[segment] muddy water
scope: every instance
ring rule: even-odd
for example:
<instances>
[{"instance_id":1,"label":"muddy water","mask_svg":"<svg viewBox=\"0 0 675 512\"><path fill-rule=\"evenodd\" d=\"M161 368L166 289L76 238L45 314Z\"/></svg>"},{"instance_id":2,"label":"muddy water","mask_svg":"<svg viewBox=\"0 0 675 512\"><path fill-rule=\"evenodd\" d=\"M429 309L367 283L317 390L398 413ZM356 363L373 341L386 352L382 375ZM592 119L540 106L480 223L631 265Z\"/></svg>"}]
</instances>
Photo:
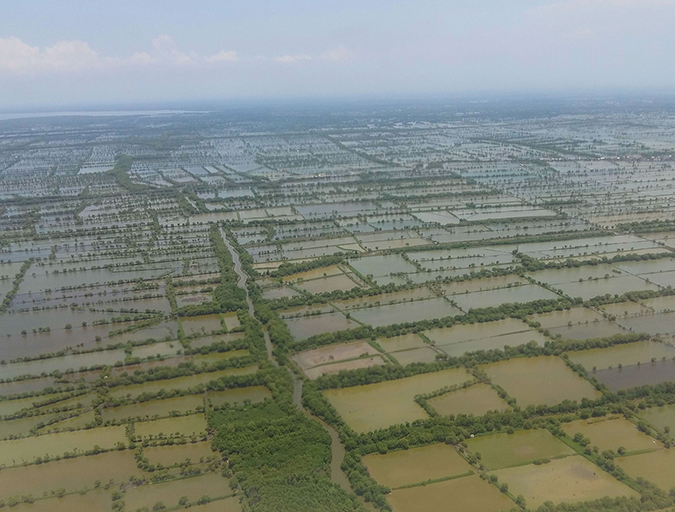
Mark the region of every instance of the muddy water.
<instances>
[{"instance_id":1,"label":"muddy water","mask_svg":"<svg viewBox=\"0 0 675 512\"><path fill-rule=\"evenodd\" d=\"M639 386L648 385L654 385L666 382L675 381L675 360L657 361L657 362L612 369L603 370L595 372L594 375L598 380L604 384L613 392L623 389L627 389Z\"/></svg>"}]
</instances>

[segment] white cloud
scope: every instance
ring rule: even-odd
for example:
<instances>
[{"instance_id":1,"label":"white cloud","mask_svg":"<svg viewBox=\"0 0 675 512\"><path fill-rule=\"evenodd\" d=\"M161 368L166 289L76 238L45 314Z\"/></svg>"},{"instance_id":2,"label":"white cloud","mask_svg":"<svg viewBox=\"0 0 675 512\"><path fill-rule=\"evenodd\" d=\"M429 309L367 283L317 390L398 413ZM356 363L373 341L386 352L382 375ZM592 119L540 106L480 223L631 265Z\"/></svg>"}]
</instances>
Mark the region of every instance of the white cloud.
<instances>
[{"instance_id":1,"label":"white cloud","mask_svg":"<svg viewBox=\"0 0 675 512\"><path fill-rule=\"evenodd\" d=\"M202 56L194 52L186 53L180 50L174 40L169 35L160 35L152 40L150 50L135 52L129 57L101 57L84 41L62 41L43 49L28 45L16 37L0 38L0 74L7 73L16 75L49 72L70 72L82 70L101 70L118 69L122 67L144 67L155 66L172 67L216 65L240 60L235 50L223 50L211 56Z\"/></svg>"},{"instance_id":2,"label":"white cloud","mask_svg":"<svg viewBox=\"0 0 675 512\"><path fill-rule=\"evenodd\" d=\"M239 60L236 51L229 51L223 50L218 53L212 56L206 57L204 60L211 63L216 62L234 62Z\"/></svg>"},{"instance_id":3,"label":"white cloud","mask_svg":"<svg viewBox=\"0 0 675 512\"><path fill-rule=\"evenodd\" d=\"M99 66L99 59L97 53L89 47L88 43L80 41L62 41L41 51L39 47L32 47L15 37L0 39L0 72L5 71L18 74L46 71L73 71L85 68Z\"/></svg>"},{"instance_id":4,"label":"white cloud","mask_svg":"<svg viewBox=\"0 0 675 512\"><path fill-rule=\"evenodd\" d=\"M331 49L323 54L322 57L324 60L337 61L344 61L349 59L352 55L344 45L340 45Z\"/></svg>"},{"instance_id":5,"label":"white cloud","mask_svg":"<svg viewBox=\"0 0 675 512\"><path fill-rule=\"evenodd\" d=\"M299 54L295 55L286 55L280 56L275 58L276 61L280 63L295 63L304 61L308 61L312 60L312 56L305 54Z\"/></svg>"},{"instance_id":6,"label":"white cloud","mask_svg":"<svg viewBox=\"0 0 675 512\"><path fill-rule=\"evenodd\" d=\"M153 52L150 54L152 58L153 62L158 62L167 64L184 65L194 63L193 58L182 52L178 48L174 40L168 35L164 34L157 37L152 40Z\"/></svg>"}]
</instances>

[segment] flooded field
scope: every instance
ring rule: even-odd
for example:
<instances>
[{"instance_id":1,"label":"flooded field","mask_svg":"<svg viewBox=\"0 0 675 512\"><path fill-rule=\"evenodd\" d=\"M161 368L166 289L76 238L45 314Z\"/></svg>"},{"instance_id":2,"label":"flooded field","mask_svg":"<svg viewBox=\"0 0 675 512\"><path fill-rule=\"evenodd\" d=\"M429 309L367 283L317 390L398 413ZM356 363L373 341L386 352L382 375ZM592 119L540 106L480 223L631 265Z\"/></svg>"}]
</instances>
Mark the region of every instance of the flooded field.
<instances>
[{"instance_id":1,"label":"flooded field","mask_svg":"<svg viewBox=\"0 0 675 512\"><path fill-rule=\"evenodd\" d=\"M521 430L511 434L496 434L480 436L467 441L467 446L474 454L480 453L482 463L491 470L527 464L539 459L560 457L574 454L574 451L547 431L542 429L535 430Z\"/></svg>"},{"instance_id":2,"label":"flooded field","mask_svg":"<svg viewBox=\"0 0 675 512\"><path fill-rule=\"evenodd\" d=\"M67 493L93 489L96 481L121 483L127 481L132 476L140 476L141 472L137 467L134 455L130 450L119 452L115 451L107 453L66 460L55 461L43 464L11 468L0 471L0 499L31 494L38 497L45 491L64 489Z\"/></svg>"},{"instance_id":3,"label":"flooded field","mask_svg":"<svg viewBox=\"0 0 675 512\"><path fill-rule=\"evenodd\" d=\"M567 354L570 360L585 367L589 371L596 369L601 370L626 366L650 363L653 359L660 360L663 358L672 359L675 355L675 347L662 343L651 341L644 341L633 343L623 344L601 349L594 349L570 352Z\"/></svg>"},{"instance_id":4,"label":"flooded field","mask_svg":"<svg viewBox=\"0 0 675 512\"><path fill-rule=\"evenodd\" d=\"M592 445L596 445L602 450L612 450L617 451L619 447L623 447L627 452L637 451L652 450L662 448L663 445L649 436L639 431L636 425L625 419L621 418L617 419L588 421L582 420L563 424L562 429L572 438L576 433L580 433L591 441Z\"/></svg>"},{"instance_id":5,"label":"flooded field","mask_svg":"<svg viewBox=\"0 0 675 512\"><path fill-rule=\"evenodd\" d=\"M445 477L451 477L465 474L474 471L472 466L466 462L462 456L451 446L443 444L435 444L419 448L390 452L385 455L368 455L363 458L363 462L366 466L371 476L380 484L395 489L402 486L433 480Z\"/></svg>"},{"instance_id":6,"label":"flooded field","mask_svg":"<svg viewBox=\"0 0 675 512\"><path fill-rule=\"evenodd\" d=\"M114 449L118 443L126 444L127 440L123 427L101 427L94 429L50 434L34 437L30 437L13 440L0 441L0 464L10 467L33 462L35 458L47 455L53 456L57 455L61 456L66 452L72 452L81 453L92 450L96 445L102 449Z\"/></svg>"},{"instance_id":7,"label":"flooded field","mask_svg":"<svg viewBox=\"0 0 675 512\"><path fill-rule=\"evenodd\" d=\"M217 474L207 474L205 475L181 479L170 482L134 487L125 492L123 498L128 507L133 510L143 507L153 508L159 502L163 503L165 507L176 507L181 497L187 496L190 503L195 503L201 496L208 496L213 498L226 496L232 493L229 487L228 480Z\"/></svg>"},{"instance_id":8,"label":"flooded field","mask_svg":"<svg viewBox=\"0 0 675 512\"><path fill-rule=\"evenodd\" d=\"M436 347L450 356L459 356L465 353L481 350L492 350L496 349L503 350L506 345L514 347L534 341L541 345L548 339L519 320L511 319L506 319L495 322L488 322L454 326L449 328L434 329L423 332L427 337L434 342Z\"/></svg>"},{"instance_id":9,"label":"flooded field","mask_svg":"<svg viewBox=\"0 0 675 512\"><path fill-rule=\"evenodd\" d=\"M456 415L460 414L480 416L485 414L489 411L496 411L503 412L509 408L508 404L498 396L498 394L488 385L479 383L472 386L435 397L427 400L428 404L441 415Z\"/></svg>"},{"instance_id":10,"label":"flooded field","mask_svg":"<svg viewBox=\"0 0 675 512\"><path fill-rule=\"evenodd\" d=\"M302 340L318 334L356 328L359 324L347 318L341 314L336 312L329 314L324 314L315 316L285 319L285 321L291 333L295 339Z\"/></svg>"},{"instance_id":11,"label":"flooded field","mask_svg":"<svg viewBox=\"0 0 675 512\"><path fill-rule=\"evenodd\" d=\"M450 512L463 512L469 510L477 512L495 512L512 509L514 503L494 486L474 475L416 487L394 490L388 500L397 512L436 512L441 509Z\"/></svg>"},{"instance_id":12,"label":"flooded field","mask_svg":"<svg viewBox=\"0 0 675 512\"><path fill-rule=\"evenodd\" d=\"M327 375L337 373L344 370L354 370L362 368L367 368L373 366L378 366L387 364L384 357L377 355L378 356L364 357L352 360L323 365L309 369L304 372L310 379L315 379L323 375Z\"/></svg>"},{"instance_id":13,"label":"flooded field","mask_svg":"<svg viewBox=\"0 0 675 512\"><path fill-rule=\"evenodd\" d=\"M378 351L371 346L367 341L356 341L348 343L328 346L306 351L296 354L291 357L294 362L304 371L322 365L365 356L378 354Z\"/></svg>"},{"instance_id":14,"label":"flooded field","mask_svg":"<svg viewBox=\"0 0 675 512\"><path fill-rule=\"evenodd\" d=\"M156 393L162 390L170 391L176 389L182 390L192 389L225 376L244 375L254 373L258 370L256 365L242 368L235 368L212 372L208 372L204 373L171 379L153 381L142 384L115 387L110 390L110 396L117 398L126 397L136 397L144 393Z\"/></svg>"},{"instance_id":15,"label":"flooded field","mask_svg":"<svg viewBox=\"0 0 675 512\"><path fill-rule=\"evenodd\" d=\"M203 395L187 395L178 397L161 400L152 400L144 402L116 407L102 409L101 415L104 422L110 420L139 419L151 419L155 417L169 416L173 411L182 414L194 411L199 407L204 407Z\"/></svg>"},{"instance_id":16,"label":"flooded field","mask_svg":"<svg viewBox=\"0 0 675 512\"><path fill-rule=\"evenodd\" d=\"M413 302L389 305L376 306L352 312L352 316L356 319L366 324L374 326L380 326L398 323L414 322L427 319L439 318L461 314L460 310L454 307L447 301L441 298L422 300Z\"/></svg>"},{"instance_id":17,"label":"flooded field","mask_svg":"<svg viewBox=\"0 0 675 512\"><path fill-rule=\"evenodd\" d=\"M632 332L648 333L652 335L663 334L668 334L675 333L675 313L656 313L656 314L637 316L619 319L616 321L626 329Z\"/></svg>"},{"instance_id":18,"label":"flooded field","mask_svg":"<svg viewBox=\"0 0 675 512\"><path fill-rule=\"evenodd\" d=\"M654 385L666 382L672 382L675 378L675 360L663 360L641 365L627 366L620 368L616 368L598 371L594 375L598 380L609 388L612 392L616 392L622 389L628 389L639 386L648 385Z\"/></svg>"},{"instance_id":19,"label":"flooded field","mask_svg":"<svg viewBox=\"0 0 675 512\"><path fill-rule=\"evenodd\" d=\"M641 477L659 486L664 492L668 492L675 484L675 473L672 468L675 467L675 451L662 449L656 451L624 457L616 459L617 464L629 475L634 478Z\"/></svg>"},{"instance_id":20,"label":"flooded field","mask_svg":"<svg viewBox=\"0 0 675 512\"><path fill-rule=\"evenodd\" d=\"M598 468L582 457L577 455L556 460L544 465L528 465L504 469L493 472L498 478L500 482L508 483L510 492L524 495L528 507L538 507L548 500L555 504L563 502L573 503L594 500L606 497L611 498L621 496L640 496L637 492Z\"/></svg>"},{"instance_id":21,"label":"flooded field","mask_svg":"<svg viewBox=\"0 0 675 512\"><path fill-rule=\"evenodd\" d=\"M413 401L415 395L431 392L447 386L457 385L471 379L464 369L451 369L438 372L424 374L397 380L349 388L328 390L323 393L328 400L337 410L351 428L357 432L365 432L399 423L409 422L427 417L426 412Z\"/></svg>"},{"instance_id":22,"label":"flooded field","mask_svg":"<svg viewBox=\"0 0 675 512\"><path fill-rule=\"evenodd\" d=\"M40 499L31 504L20 503L12 509L18 512L71 512L75 510L83 510L94 512L107 512L111 510L111 500L110 493L102 490L94 490L83 494L73 494L62 497L53 497L45 499Z\"/></svg>"},{"instance_id":23,"label":"flooded field","mask_svg":"<svg viewBox=\"0 0 675 512\"><path fill-rule=\"evenodd\" d=\"M675 431L675 405L666 405L658 407L651 407L640 412L640 416L652 425L662 432L667 426L671 431Z\"/></svg>"},{"instance_id":24,"label":"flooded field","mask_svg":"<svg viewBox=\"0 0 675 512\"><path fill-rule=\"evenodd\" d=\"M182 463L189 459L193 463L197 463L204 460L211 459L217 459L219 456L218 452L212 451L210 441L201 441L197 442L184 444L176 444L169 446L148 447L143 449L143 454L151 464L160 464L166 467L177 465Z\"/></svg>"},{"instance_id":25,"label":"flooded field","mask_svg":"<svg viewBox=\"0 0 675 512\"><path fill-rule=\"evenodd\" d=\"M263 386L246 387L229 389L222 391L207 391L207 400L211 402L213 406L218 407L228 404L242 404L246 401L250 401L253 403L260 402L273 396L269 389Z\"/></svg>"},{"instance_id":26,"label":"flooded field","mask_svg":"<svg viewBox=\"0 0 675 512\"><path fill-rule=\"evenodd\" d=\"M426 345L421 337L413 333L404 335L391 337L387 338L377 338L375 341L387 352L396 352L401 350L405 350L425 347Z\"/></svg>"},{"instance_id":27,"label":"flooded field","mask_svg":"<svg viewBox=\"0 0 675 512\"><path fill-rule=\"evenodd\" d=\"M530 358L520 358L486 365L482 367L492 381L505 389L509 395L516 399L519 406L524 407L537 404L552 405L558 404L564 400L579 401L583 398L596 398L602 395L590 383L570 370L561 359L551 356Z\"/></svg>"},{"instance_id":28,"label":"flooded field","mask_svg":"<svg viewBox=\"0 0 675 512\"><path fill-rule=\"evenodd\" d=\"M534 102L429 102L292 108L107 116L0 120L0 508L26 512L193 510L197 512L375 512L499 512L536 509L548 501L567 509L584 500L630 496L643 508L673 508L675 499L664 493L657 506L641 477L669 492L673 485L672 432L675 428L675 222L675 112L666 96L653 101L583 97ZM607 451L632 479L633 490L613 477ZM361 459L376 483L363 481L353 463Z\"/></svg>"},{"instance_id":29,"label":"flooded field","mask_svg":"<svg viewBox=\"0 0 675 512\"><path fill-rule=\"evenodd\" d=\"M556 294L536 285L530 284L509 288L471 293L463 295L456 295L452 297L457 303L460 308L465 311L472 309L491 307L496 307L506 303L520 303L529 302L537 300L554 299L558 297Z\"/></svg>"}]
</instances>

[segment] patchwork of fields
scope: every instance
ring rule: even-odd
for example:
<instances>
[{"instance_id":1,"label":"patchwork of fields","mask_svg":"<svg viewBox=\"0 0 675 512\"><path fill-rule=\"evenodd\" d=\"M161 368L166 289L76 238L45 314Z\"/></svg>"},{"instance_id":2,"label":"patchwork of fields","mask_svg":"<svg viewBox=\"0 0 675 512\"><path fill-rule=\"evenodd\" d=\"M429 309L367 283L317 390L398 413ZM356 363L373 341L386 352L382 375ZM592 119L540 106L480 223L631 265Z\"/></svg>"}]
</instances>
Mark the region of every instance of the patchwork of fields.
<instances>
[{"instance_id":1,"label":"patchwork of fields","mask_svg":"<svg viewBox=\"0 0 675 512\"><path fill-rule=\"evenodd\" d=\"M626 119L620 115L575 118L573 132L563 120L446 116L443 122L408 123L407 113L388 113L387 121L372 113L350 120L321 121L295 113L297 123L257 119L239 123L215 113L192 117L77 122L69 129L42 119L33 127L0 121L0 505L19 512L180 510L242 512L326 512L547 511L643 512L675 508L675 438L675 223L672 218L675 170L663 151L675 149L671 117L636 119L609 130Z\"/></svg>"}]
</instances>

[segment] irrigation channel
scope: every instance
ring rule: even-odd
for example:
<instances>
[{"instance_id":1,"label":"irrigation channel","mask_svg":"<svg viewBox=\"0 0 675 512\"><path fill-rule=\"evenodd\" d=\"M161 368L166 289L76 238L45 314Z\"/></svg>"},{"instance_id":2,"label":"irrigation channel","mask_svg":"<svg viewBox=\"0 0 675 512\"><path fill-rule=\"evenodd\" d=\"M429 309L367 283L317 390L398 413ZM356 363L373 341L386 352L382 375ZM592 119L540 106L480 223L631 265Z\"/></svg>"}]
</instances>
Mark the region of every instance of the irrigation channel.
<instances>
[{"instance_id":1,"label":"irrigation channel","mask_svg":"<svg viewBox=\"0 0 675 512\"><path fill-rule=\"evenodd\" d=\"M341 469L341 465L346 451L340 441L338 432L333 428L320 419L314 416L308 411L304 407L302 403L302 394L303 382L289 367L288 369L294 381L293 401L297 408L307 416L313 420L318 422L331 437L331 449L332 455L330 467L331 477L332 482L337 484L342 488L348 492L353 492L346 475ZM229 241L225 232L221 229L221 236L232 257L234 265L234 269L238 276L238 286L246 291L246 299L248 307L248 312L251 317L254 317L254 307L249 295L246 284L248 275L243 271L239 255ZM267 331L263 328L268 358L274 365L278 367L278 363L273 357L272 353L273 347Z\"/></svg>"}]
</instances>

